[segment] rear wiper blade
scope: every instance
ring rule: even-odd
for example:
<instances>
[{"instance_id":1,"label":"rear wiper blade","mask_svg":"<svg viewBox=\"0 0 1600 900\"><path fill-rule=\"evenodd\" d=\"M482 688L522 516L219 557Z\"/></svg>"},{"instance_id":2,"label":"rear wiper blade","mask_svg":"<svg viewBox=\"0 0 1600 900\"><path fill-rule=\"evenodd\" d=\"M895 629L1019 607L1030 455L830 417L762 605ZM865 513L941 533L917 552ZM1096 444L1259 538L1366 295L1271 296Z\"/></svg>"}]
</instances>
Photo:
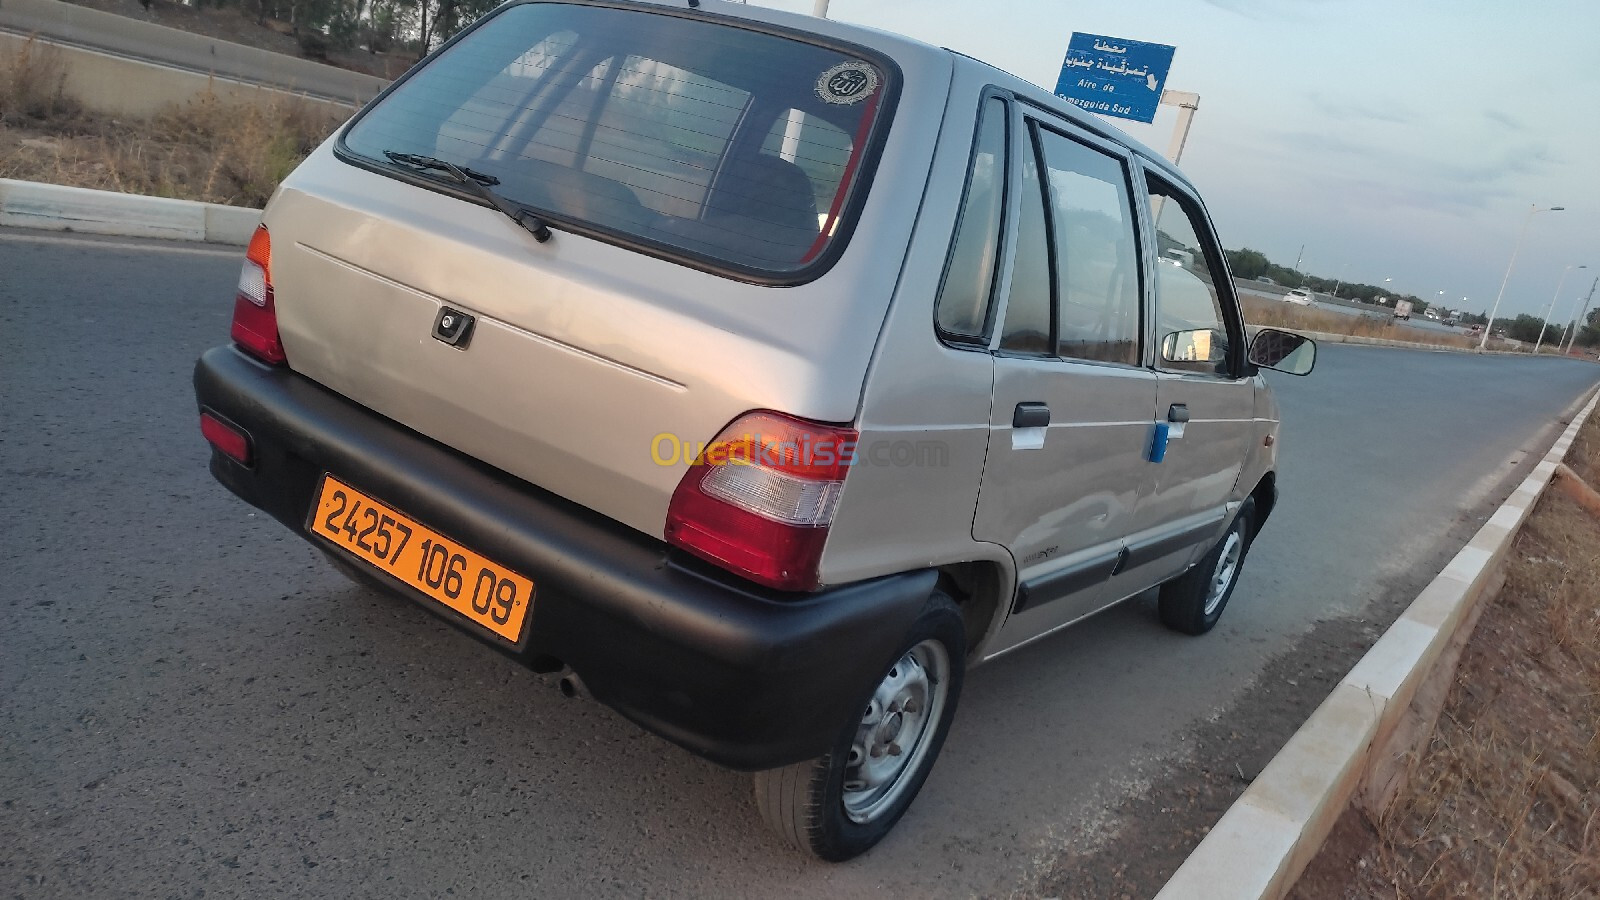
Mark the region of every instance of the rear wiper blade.
<instances>
[{"instance_id":1,"label":"rear wiper blade","mask_svg":"<svg viewBox=\"0 0 1600 900\"><path fill-rule=\"evenodd\" d=\"M384 151L385 156L395 162L422 168L449 172L455 170L480 183L487 185L495 185L501 182L497 177L462 166L456 166L443 160L422 155L393 151Z\"/></svg>"},{"instance_id":2,"label":"rear wiper blade","mask_svg":"<svg viewBox=\"0 0 1600 900\"><path fill-rule=\"evenodd\" d=\"M550 240L552 233L547 223L541 218L501 196L486 185L499 183L499 179L437 158L385 150L385 155L394 162L444 172L460 185L475 194L518 225L531 233L537 241L542 243Z\"/></svg>"}]
</instances>

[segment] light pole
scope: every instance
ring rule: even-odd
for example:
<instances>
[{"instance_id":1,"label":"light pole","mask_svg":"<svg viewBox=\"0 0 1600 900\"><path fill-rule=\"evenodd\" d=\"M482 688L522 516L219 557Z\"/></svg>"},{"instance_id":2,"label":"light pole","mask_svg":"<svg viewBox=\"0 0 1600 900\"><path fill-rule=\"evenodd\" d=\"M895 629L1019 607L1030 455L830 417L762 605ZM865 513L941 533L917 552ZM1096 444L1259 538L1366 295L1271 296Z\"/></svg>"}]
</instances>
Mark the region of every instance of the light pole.
<instances>
[{"instance_id":1,"label":"light pole","mask_svg":"<svg viewBox=\"0 0 1600 900\"><path fill-rule=\"evenodd\" d=\"M1479 351L1485 350L1488 339L1493 330L1495 318L1507 284L1529 224L1534 213L1541 211L1561 211L1565 207L1557 206L1541 209L1535 204L1531 204L1517 240L1497 297L1489 315L1480 343Z\"/></svg>"},{"instance_id":2,"label":"light pole","mask_svg":"<svg viewBox=\"0 0 1600 900\"><path fill-rule=\"evenodd\" d=\"M1548 326L1548 320L1551 315L1558 300L1560 291L1564 285L1565 278L1574 268L1583 269L1587 265L1577 265L1569 264L1564 270L1558 284L1545 318L1541 323L1539 338L1533 351L1534 355L1538 354L1546 330ZM1558 339L1558 348L1560 341Z\"/></svg>"},{"instance_id":3,"label":"light pole","mask_svg":"<svg viewBox=\"0 0 1600 900\"><path fill-rule=\"evenodd\" d=\"M1600 276L1591 283L1591 288L1583 304L1582 308L1569 324L1571 336L1567 341L1563 351L1563 355L1569 355L1575 342L1577 333L1581 330L1583 317L1588 311L1589 305L1593 298L1597 285L1600 285Z\"/></svg>"}]
</instances>

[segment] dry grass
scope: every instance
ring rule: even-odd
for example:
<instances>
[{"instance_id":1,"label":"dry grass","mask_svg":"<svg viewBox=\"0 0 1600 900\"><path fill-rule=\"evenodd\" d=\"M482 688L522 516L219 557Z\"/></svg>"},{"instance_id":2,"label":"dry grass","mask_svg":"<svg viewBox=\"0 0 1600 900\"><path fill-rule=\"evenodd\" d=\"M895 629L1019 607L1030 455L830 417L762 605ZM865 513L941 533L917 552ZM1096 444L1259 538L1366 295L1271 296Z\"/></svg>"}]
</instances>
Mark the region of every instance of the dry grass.
<instances>
[{"instance_id":1,"label":"dry grass","mask_svg":"<svg viewBox=\"0 0 1600 900\"><path fill-rule=\"evenodd\" d=\"M64 78L60 60L51 53L51 48L27 43L23 52L0 64L0 177L251 207L262 206L280 181L339 124L338 119L313 105L291 98L260 103L230 103L208 93L145 120L124 120L86 112L63 91Z\"/></svg>"},{"instance_id":2,"label":"dry grass","mask_svg":"<svg viewBox=\"0 0 1600 900\"><path fill-rule=\"evenodd\" d=\"M77 105L65 93L65 65L58 50L30 37L15 55L0 61L0 125L17 123L32 119L47 119L77 113Z\"/></svg>"},{"instance_id":3,"label":"dry grass","mask_svg":"<svg viewBox=\"0 0 1600 900\"><path fill-rule=\"evenodd\" d=\"M1476 339L1467 336L1413 328L1384 318L1341 314L1248 296L1241 296L1240 300L1245 319L1250 325L1342 334L1436 345L1469 348L1476 345Z\"/></svg>"},{"instance_id":4,"label":"dry grass","mask_svg":"<svg viewBox=\"0 0 1600 900\"><path fill-rule=\"evenodd\" d=\"M1376 872L1397 897L1567 898L1600 896L1600 521L1558 491L1550 491L1516 541L1499 601L1484 611L1430 744L1417 762L1407 789L1377 828ZM1600 475L1600 422L1591 420L1568 456L1569 465L1588 480Z\"/></svg>"}]
</instances>

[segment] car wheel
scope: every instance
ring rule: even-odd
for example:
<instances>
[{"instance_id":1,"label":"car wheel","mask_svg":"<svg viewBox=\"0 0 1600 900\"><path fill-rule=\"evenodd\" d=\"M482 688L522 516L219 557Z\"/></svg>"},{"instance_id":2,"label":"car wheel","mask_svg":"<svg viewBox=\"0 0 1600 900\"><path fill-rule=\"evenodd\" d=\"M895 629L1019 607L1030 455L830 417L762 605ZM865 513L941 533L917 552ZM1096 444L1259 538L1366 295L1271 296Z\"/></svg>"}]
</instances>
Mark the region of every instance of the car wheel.
<instances>
[{"instance_id":1,"label":"car wheel","mask_svg":"<svg viewBox=\"0 0 1600 900\"><path fill-rule=\"evenodd\" d=\"M1159 611L1161 621L1168 627L1185 634L1200 635L1212 629L1221 616L1235 588L1251 542L1254 513L1254 501L1247 498L1226 533L1201 561L1186 572L1160 586Z\"/></svg>"},{"instance_id":2,"label":"car wheel","mask_svg":"<svg viewBox=\"0 0 1600 900\"><path fill-rule=\"evenodd\" d=\"M945 594L935 592L875 686L859 703L863 715L844 726L830 751L822 757L754 774L755 799L762 818L787 844L828 861L846 861L872 848L891 830L911 804L926 779L946 737L963 683L965 639L963 622L957 605Z\"/></svg>"}]
</instances>

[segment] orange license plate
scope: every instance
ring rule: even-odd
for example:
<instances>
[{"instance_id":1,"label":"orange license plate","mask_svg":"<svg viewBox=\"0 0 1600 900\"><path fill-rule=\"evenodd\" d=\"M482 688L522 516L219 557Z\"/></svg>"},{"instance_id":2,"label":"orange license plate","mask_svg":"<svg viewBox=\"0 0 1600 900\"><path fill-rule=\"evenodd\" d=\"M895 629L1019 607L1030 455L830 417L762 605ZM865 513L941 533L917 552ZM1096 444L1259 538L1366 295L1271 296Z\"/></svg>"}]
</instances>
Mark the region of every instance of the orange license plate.
<instances>
[{"instance_id":1,"label":"orange license plate","mask_svg":"<svg viewBox=\"0 0 1600 900\"><path fill-rule=\"evenodd\" d=\"M533 582L327 474L323 476L309 523L310 530L382 572L397 579L511 643L519 642L534 595Z\"/></svg>"}]
</instances>

